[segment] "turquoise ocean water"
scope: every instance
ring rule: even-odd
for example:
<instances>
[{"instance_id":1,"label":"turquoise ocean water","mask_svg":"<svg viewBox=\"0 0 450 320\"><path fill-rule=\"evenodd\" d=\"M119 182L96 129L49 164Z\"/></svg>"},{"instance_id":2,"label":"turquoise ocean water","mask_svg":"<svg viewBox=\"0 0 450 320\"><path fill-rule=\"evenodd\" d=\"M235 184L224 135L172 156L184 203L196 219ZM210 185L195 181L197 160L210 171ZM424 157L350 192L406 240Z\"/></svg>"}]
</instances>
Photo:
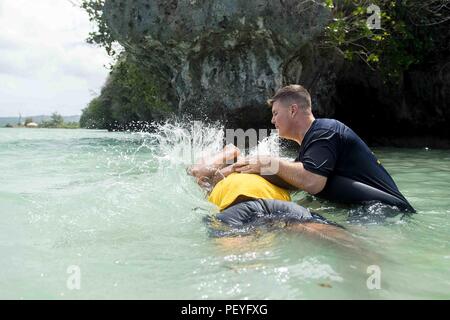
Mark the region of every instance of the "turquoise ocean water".
<instances>
[{"instance_id":1,"label":"turquoise ocean water","mask_svg":"<svg viewBox=\"0 0 450 320\"><path fill-rule=\"evenodd\" d=\"M374 148L374 151L418 213L410 217L379 220L380 206L348 207L321 201L301 193L294 194L294 200L345 226L361 250L353 250L329 241L283 230L261 230L244 239L223 241L211 237L202 218L214 212L214 207L206 201L204 193L184 171L201 150L219 150L221 138L220 131L214 126L198 129L194 135L176 125L165 125L156 133L110 133L105 131L44 129L0 129L0 268L0 299L267 299L450 299L450 150ZM363 212L372 218L364 220Z\"/></svg>"}]
</instances>

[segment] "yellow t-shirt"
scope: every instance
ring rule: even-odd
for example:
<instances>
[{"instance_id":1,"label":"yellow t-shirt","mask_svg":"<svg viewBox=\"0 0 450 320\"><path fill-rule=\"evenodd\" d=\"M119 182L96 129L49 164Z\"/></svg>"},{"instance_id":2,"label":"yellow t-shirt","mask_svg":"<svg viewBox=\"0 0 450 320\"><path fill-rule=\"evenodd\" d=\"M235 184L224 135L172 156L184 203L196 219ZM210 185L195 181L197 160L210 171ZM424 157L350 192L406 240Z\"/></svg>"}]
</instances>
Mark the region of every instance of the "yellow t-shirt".
<instances>
[{"instance_id":1,"label":"yellow t-shirt","mask_svg":"<svg viewBox=\"0 0 450 320\"><path fill-rule=\"evenodd\" d=\"M270 199L290 201L290 195L288 191L272 184L268 181L260 176L255 174L233 173L216 184L207 200L217 205L221 211L225 209L229 206L240 196L245 196L257 199Z\"/></svg>"}]
</instances>

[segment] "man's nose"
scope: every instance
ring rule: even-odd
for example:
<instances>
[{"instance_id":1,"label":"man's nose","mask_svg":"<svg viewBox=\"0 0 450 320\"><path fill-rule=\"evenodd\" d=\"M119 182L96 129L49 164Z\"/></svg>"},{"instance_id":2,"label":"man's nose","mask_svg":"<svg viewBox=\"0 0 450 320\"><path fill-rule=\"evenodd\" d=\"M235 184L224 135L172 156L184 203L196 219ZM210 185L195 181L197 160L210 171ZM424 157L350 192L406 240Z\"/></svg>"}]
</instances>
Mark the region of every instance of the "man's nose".
<instances>
[{"instance_id":1,"label":"man's nose","mask_svg":"<svg viewBox=\"0 0 450 320\"><path fill-rule=\"evenodd\" d=\"M273 116L271 120L271 123L274 124L275 124L275 117Z\"/></svg>"}]
</instances>

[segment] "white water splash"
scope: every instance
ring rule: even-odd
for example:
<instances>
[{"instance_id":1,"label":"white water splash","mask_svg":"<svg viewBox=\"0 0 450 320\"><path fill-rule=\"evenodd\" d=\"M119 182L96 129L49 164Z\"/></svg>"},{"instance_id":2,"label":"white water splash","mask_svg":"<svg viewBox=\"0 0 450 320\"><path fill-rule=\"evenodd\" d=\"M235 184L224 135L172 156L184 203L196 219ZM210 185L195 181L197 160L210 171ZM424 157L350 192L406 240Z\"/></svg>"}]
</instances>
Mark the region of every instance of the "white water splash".
<instances>
[{"instance_id":1,"label":"white water splash","mask_svg":"<svg viewBox=\"0 0 450 320\"><path fill-rule=\"evenodd\" d=\"M162 164L168 165L167 163L175 165L180 164L188 165L193 163L205 153L217 152L222 149L223 139L223 126L216 124L208 124L198 121L184 122L167 122L163 124L155 124L153 132L145 133L139 133L144 139L143 145L150 145L157 148L153 156Z\"/></svg>"},{"instance_id":2,"label":"white water splash","mask_svg":"<svg viewBox=\"0 0 450 320\"><path fill-rule=\"evenodd\" d=\"M163 166L172 165L187 165L194 164L199 159L216 153L222 150L224 146L225 136L225 131L223 125L216 123L210 124L199 121L189 122L178 122L168 122L159 125L155 124L153 132L147 133L139 133L144 139L140 148L145 147L155 151L154 156ZM279 136L273 133L258 143L258 145L248 150L241 150L241 156L252 156L265 155L280 156Z\"/></svg>"},{"instance_id":3,"label":"white water splash","mask_svg":"<svg viewBox=\"0 0 450 320\"><path fill-rule=\"evenodd\" d=\"M277 133L273 133L261 141L260 141L257 146L249 150L249 156L253 157L260 156L275 156L280 157L280 144L279 137Z\"/></svg>"}]
</instances>

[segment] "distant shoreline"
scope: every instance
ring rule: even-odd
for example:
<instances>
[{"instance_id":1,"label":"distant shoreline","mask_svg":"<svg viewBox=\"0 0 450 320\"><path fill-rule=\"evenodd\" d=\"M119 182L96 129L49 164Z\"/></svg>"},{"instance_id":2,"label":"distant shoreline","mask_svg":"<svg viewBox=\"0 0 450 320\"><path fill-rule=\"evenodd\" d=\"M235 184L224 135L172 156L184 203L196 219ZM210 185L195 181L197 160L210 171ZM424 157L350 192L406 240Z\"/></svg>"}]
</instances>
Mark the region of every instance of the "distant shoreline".
<instances>
[{"instance_id":1,"label":"distant shoreline","mask_svg":"<svg viewBox=\"0 0 450 320\"><path fill-rule=\"evenodd\" d=\"M4 126L0 127L0 129L66 129L73 130L80 129L89 130L85 128L81 128L78 126L71 126L53 127L42 127L36 126L38 127L17 126Z\"/></svg>"},{"instance_id":2,"label":"distant shoreline","mask_svg":"<svg viewBox=\"0 0 450 320\"><path fill-rule=\"evenodd\" d=\"M13 117L0 117L0 127L4 127L9 124L13 126L18 126L20 120L21 121L23 125L24 123L27 118L31 118L33 123L34 122L38 124L38 125L43 122L51 119L51 115L44 115L28 116L22 115L21 117L17 116ZM81 116L79 115L72 115L68 116L62 116L63 119L65 123L69 123L74 122L80 123L79 122Z\"/></svg>"}]
</instances>

